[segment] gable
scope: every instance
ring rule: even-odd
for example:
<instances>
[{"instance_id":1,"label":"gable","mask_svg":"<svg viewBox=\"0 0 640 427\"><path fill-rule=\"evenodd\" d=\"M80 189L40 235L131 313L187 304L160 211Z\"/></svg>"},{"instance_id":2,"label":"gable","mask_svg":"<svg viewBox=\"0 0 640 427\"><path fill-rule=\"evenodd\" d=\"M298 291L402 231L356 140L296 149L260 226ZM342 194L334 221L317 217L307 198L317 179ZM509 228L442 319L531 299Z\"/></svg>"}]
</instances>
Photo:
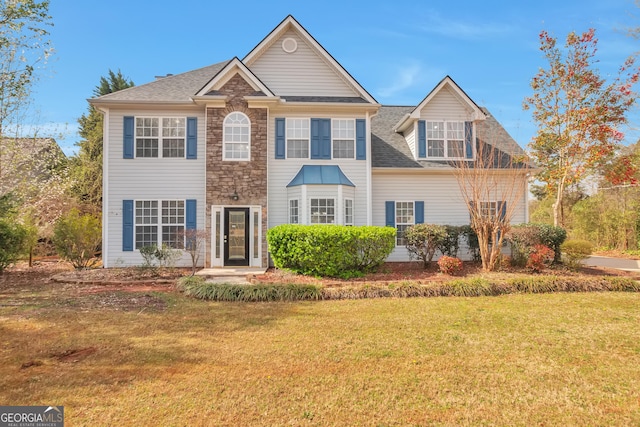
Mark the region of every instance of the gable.
<instances>
[{"instance_id":1,"label":"gable","mask_svg":"<svg viewBox=\"0 0 640 427\"><path fill-rule=\"evenodd\" d=\"M420 119L439 120L446 120L469 121L474 119L474 111L467 103L462 101L450 87L446 86L436 93L423 107L419 113Z\"/></svg>"},{"instance_id":2,"label":"gable","mask_svg":"<svg viewBox=\"0 0 640 427\"><path fill-rule=\"evenodd\" d=\"M352 97L361 95L339 75L334 67L326 62L316 50L294 29L290 29L279 37L274 39L270 46L250 64L250 69L278 96L321 96Z\"/></svg>"}]
</instances>

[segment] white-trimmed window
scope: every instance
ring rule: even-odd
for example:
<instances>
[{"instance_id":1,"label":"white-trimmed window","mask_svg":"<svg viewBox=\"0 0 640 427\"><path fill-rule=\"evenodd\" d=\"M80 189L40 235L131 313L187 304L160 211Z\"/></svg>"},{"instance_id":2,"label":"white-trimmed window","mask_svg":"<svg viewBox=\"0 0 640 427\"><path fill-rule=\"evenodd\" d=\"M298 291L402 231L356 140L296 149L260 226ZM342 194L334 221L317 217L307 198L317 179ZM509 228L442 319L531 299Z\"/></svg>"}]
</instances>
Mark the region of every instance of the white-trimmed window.
<instances>
[{"instance_id":1,"label":"white-trimmed window","mask_svg":"<svg viewBox=\"0 0 640 427\"><path fill-rule=\"evenodd\" d=\"M183 117L171 117L167 118L151 117L136 117L135 122L135 143L136 157L148 157L155 158L159 157L168 158L184 158L185 152L186 119Z\"/></svg>"},{"instance_id":2,"label":"white-trimmed window","mask_svg":"<svg viewBox=\"0 0 640 427\"><path fill-rule=\"evenodd\" d=\"M335 224L335 199L331 198L310 198L310 224Z\"/></svg>"},{"instance_id":3,"label":"white-trimmed window","mask_svg":"<svg viewBox=\"0 0 640 427\"><path fill-rule=\"evenodd\" d=\"M480 211L482 216L485 217L496 217L498 212L497 207L497 202L479 202L480 204Z\"/></svg>"},{"instance_id":4,"label":"white-trimmed window","mask_svg":"<svg viewBox=\"0 0 640 427\"><path fill-rule=\"evenodd\" d=\"M415 224L414 206L414 202L395 202L395 222L397 231L396 240L396 246L406 246L406 241L404 234L406 229Z\"/></svg>"},{"instance_id":5,"label":"white-trimmed window","mask_svg":"<svg viewBox=\"0 0 640 427\"><path fill-rule=\"evenodd\" d=\"M157 245L158 241L158 200L149 200L145 201L135 201L135 249L139 249L146 246Z\"/></svg>"},{"instance_id":6,"label":"white-trimmed window","mask_svg":"<svg viewBox=\"0 0 640 427\"><path fill-rule=\"evenodd\" d=\"M135 248L139 249L143 247L155 245L159 247L165 244L173 248L180 248L184 247L183 234L185 227L185 200L137 200L135 203ZM159 205L161 209L159 212Z\"/></svg>"},{"instance_id":7,"label":"white-trimmed window","mask_svg":"<svg viewBox=\"0 0 640 427\"><path fill-rule=\"evenodd\" d=\"M333 158L346 158L351 159L355 158L355 120L351 119L332 119L332 136Z\"/></svg>"},{"instance_id":8,"label":"white-trimmed window","mask_svg":"<svg viewBox=\"0 0 640 427\"><path fill-rule=\"evenodd\" d=\"M244 114L240 112L233 112L225 117L223 127L223 160L250 160L250 137L251 131L249 118Z\"/></svg>"},{"instance_id":9,"label":"white-trimmed window","mask_svg":"<svg viewBox=\"0 0 640 427\"><path fill-rule=\"evenodd\" d=\"M185 212L185 204L184 200L170 200L168 201L162 201L162 239L160 244L165 244L173 248L184 248Z\"/></svg>"},{"instance_id":10,"label":"white-trimmed window","mask_svg":"<svg viewBox=\"0 0 640 427\"><path fill-rule=\"evenodd\" d=\"M446 158L465 158L465 148L464 144L465 136L465 124L461 121L426 121L426 128L427 157Z\"/></svg>"},{"instance_id":11,"label":"white-trimmed window","mask_svg":"<svg viewBox=\"0 0 640 427\"><path fill-rule=\"evenodd\" d=\"M353 199L347 198L345 199L344 200L344 225L354 225L354 210Z\"/></svg>"},{"instance_id":12,"label":"white-trimmed window","mask_svg":"<svg viewBox=\"0 0 640 427\"><path fill-rule=\"evenodd\" d=\"M289 202L289 223L292 224L299 224L299 200L297 199L290 199Z\"/></svg>"},{"instance_id":13,"label":"white-trimmed window","mask_svg":"<svg viewBox=\"0 0 640 427\"><path fill-rule=\"evenodd\" d=\"M310 123L309 119L286 119L286 140L287 158L309 158L310 132Z\"/></svg>"}]
</instances>

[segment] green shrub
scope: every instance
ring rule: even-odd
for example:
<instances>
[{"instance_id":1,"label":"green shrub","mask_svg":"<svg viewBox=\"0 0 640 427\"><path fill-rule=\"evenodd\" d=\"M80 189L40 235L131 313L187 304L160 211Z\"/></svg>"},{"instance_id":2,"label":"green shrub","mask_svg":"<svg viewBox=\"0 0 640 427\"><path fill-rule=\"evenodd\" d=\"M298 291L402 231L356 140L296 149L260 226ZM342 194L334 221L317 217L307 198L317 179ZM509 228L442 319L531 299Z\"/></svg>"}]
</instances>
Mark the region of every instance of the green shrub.
<instances>
[{"instance_id":1,"label":"green shrub","mask_svg":"<svg viewBox=\"0 0 640 427\"><path fill-rule=\"evenodd\" d=\"M476 233L470 225L466 225L461 227L461 234L464 238L467 244L468 250L471 256L472 260L477 262L481 260L478 237Z\"/></svg>"},{"instance_id":2,"label":"green shrub","mask_svg":"<svg viewBox=\"0 0 640 427\"><path fill-rule=\"evenodd\" d=\"M284 224L268 229L267 236L270 252L276 267L290 269L298 273L309 275L347 278L355 277L374 270L380 266L393 250L395 246L395 229L388 227L360 226L356 227L332 225L306 225Z\"/></svg>"},{"instance_id":3,"label":"green shrub","mask_svg":"<svg viewBox=\"0 0 640 427\"><path fill-rule=\"evenodd\" d=\"M153 268L157 266L162 267L174 267L176 261L182 256L182 252L163 243L161 247L155 245L144 246L139 249L140 253L143 258L143 267L148 268Z\"/></svg>"},{"instance_id":4,"label":"green shrub","mask_svg":"<svg viewBox=\"0 0 640 427\"><path fill-rule=\"evenodd\" d=\"M433 224L417 224L407 228L404 234L406 242L406 247L409 253L410 258L414 257L422 261L424 268L427 268L433 257L436 251L448 238L447 232L445 226Z\"/></svg>"},{"instance_id":5,"label":"green shrub","mask_svg":"<svg viewBox=\"0 0 640 427\"><path fill-rule=\"evenodd\" d=\"M27 237L27 230L19 224L11 221L0 219L0 274L2 274L5 268L15 262L24 251L24 248Z\"/></svg>"},{"instance_id":6,"label":"green shrub","mask_svg":"<svg viewBox=\"0 0 640 427\"><path fill-rule=\"evenodd\" d=\"M593 251L593 245L589 241L577 239L573 239L565 242L561 245L561 249L565 256L565 264L572 268L576 268L580 266L582 261L591 255Z\"/></svg>"},{"instance_id":7,"label":"green shrub","mask_svg":"<svg viewBox=\"0 0 640 427\"><path fill-rule=\"evenodd\" d=\"M53 242L59 255L63 258L71 262L75 269L82 269L90 267L97 263L95 256L96 251L99 249L101 241L101 223L99 218L89 214L82 215L78 210L74 209L60 218L55 224L53 232Z\"/></svg>"},{"instance_id":8,"label":"green shrub","mask_svg":"<svg viewBox=\"0 0 640 427\"><path fill-rule=\"evenodd\" d=\"M457 226L445 225L446 237L442 239L438 248L438 249L442 254L450 257L457 258L459 250L460 238L465 231L465 226Z\"/></svg>"},{"instance_id":9,"label":"green shrub","mask_svg":"<svg viewBox=\"0 0 640 427\"><path fill-rule=\"evenodd\" d=\"M540 237L540 243L552 249L554 253L554 263L559 263L561 260L561 246L567 236L566 230L562 227L558 227L547 224L531 224L538 228Z\"/></svg>"},{"instance_id":10,"label":"green shrub","mask_svg":"<svg viewBox=\"0 0 640 427\"><path fill-rule=\"evenodd\" d=\"M528 223L513 226L508 234L507 239L511 244L511 255L513 264L519 266L525 266L535 245L542 245L546 246L552 250L554 254L553 262L558 263L561 259L561 246L566 238L566 231L561 227L557 227L546 224Z\"/></svg>"}]
</instances>

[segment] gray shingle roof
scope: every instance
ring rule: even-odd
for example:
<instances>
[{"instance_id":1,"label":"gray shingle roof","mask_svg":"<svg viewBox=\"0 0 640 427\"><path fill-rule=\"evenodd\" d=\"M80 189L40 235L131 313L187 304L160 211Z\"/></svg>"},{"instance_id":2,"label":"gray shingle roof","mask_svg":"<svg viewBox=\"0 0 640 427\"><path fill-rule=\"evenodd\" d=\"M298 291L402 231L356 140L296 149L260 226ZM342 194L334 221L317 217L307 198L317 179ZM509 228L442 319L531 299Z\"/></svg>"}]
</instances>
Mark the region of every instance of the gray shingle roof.
<instances>
[{"instance_id":1,"label":"gray shingle roof","mask_svg":"<svg viewBox=\"0 0 640 427\"><path fill-rule=\"evenodd\" d=\"M214 76L224 68L229 61L226 61L191 71L161 78L146 84L136 86L96 98L97 101L151 102L191 102L191 97L204 87Z\"/></svg>"},{"instance_id":2,"label":"gray shingle roof","mask_svg":"<svg viewBox=\"0 0 640 427\"><path fill-rule=\"evenodd\" d=\"M281 96L285 101L290 102L322 102L351 103L368 103L370 102L361 97L348 97L326 96Z\"/></svg>"},{"instance_id":3,"label":"gray shingle roof","mask_svg":"<svg viewBox=\"0 0 640 427\"><path fill-rule=\"evenodd\" d=\"M372 130L372 166L382 168L448 169L454 168L448 161L415 160L403 135L393 131L394 127L404 115L412 112L415 107L411 106L382 106L377 115L373 117L371 122ZM484 143L492 145L502 152L511 156L524 156L525 152L485 108L481 107L487 118L477 125L477 143Z\"/></svg>"}]
</instances>

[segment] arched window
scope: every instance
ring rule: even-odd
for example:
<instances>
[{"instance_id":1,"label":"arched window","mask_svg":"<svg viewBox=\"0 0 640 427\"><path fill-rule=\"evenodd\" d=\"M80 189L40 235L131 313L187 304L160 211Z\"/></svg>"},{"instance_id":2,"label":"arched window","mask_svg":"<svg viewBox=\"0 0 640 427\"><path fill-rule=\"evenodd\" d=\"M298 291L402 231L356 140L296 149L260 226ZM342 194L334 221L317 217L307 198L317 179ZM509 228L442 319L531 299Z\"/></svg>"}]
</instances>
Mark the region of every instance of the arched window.
<instances>
[{"instance_id":1,"label":"arched window","mask_svg":"<svg viewBox=\"0 0 640 427\"><path fill-rule=\"evenodd\" d=\"M245 114L238 112L233 112L225 117L223 127L223 160L250 160L250 120Z\"/></svg>"}]
</instances>

